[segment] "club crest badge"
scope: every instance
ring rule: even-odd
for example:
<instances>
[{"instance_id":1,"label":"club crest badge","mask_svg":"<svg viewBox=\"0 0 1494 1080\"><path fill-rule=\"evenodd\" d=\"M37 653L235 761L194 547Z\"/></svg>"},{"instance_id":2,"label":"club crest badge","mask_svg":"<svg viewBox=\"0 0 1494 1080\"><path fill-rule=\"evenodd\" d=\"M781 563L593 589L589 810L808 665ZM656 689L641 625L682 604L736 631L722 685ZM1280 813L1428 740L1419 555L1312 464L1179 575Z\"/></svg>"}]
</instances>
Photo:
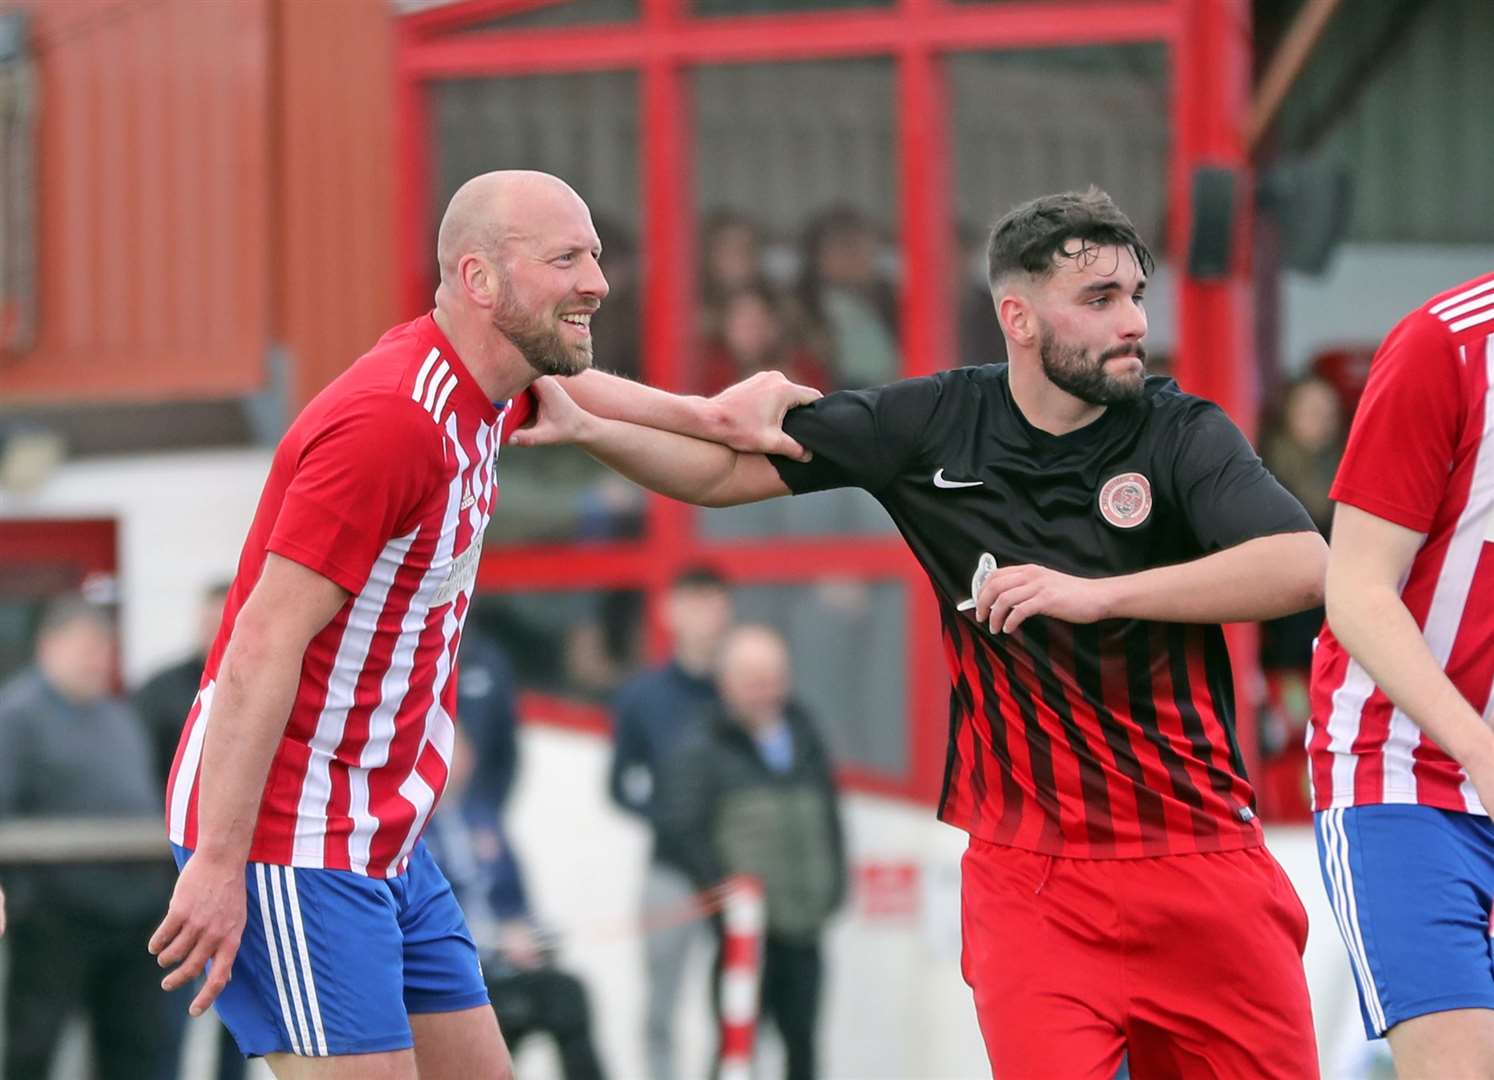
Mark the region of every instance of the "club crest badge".
<instances>
[{"instance_id":1,"label":"club crest badge","mask_svg":"<svg viewBox=\"0 0 1494 1080\"><path fill-rule=\"evenodd\" d=\"M1102 486L1098 498L1100 512L1108 524L1121 529L1132 529L1142 524L1150 517L1153 501L1150 483L1142 473L1128 472L1112 477Z\"/></svg>"}]
</instances>

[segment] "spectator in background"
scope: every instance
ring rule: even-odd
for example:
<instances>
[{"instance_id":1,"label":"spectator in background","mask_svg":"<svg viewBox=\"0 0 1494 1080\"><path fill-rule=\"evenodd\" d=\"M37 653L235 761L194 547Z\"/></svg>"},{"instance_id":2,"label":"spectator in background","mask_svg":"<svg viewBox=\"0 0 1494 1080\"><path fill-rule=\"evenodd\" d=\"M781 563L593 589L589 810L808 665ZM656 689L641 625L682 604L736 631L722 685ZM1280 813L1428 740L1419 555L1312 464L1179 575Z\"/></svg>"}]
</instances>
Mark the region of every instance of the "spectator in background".
<instances>
[{"instance_id":1,"label":"spectator in background","mask_svg":"<svg viewBox=\"0 0 1494 1080\"><path fill-rule=\"evenodd\" d=\"M745 625L732 630L723 643L718 681L721 703L710 724L678 749L660 792L660 824L686 858L696 886L707 889L736 874L756 878L763 888L767 913L761 980L761 1015L772 1020L785 1043L787 1080L810 1080L816 1073L815 1033L822 981L820 942L827 921L846 895L846 863L837 797L828 753L805 713L790 701L790 659L784 638L767 626Z\"/></svg>"},{"instance_id":2,"label":"spectator in background","mask_svg":"<svg viewBox=\"0 0 1494 1080\"><path fill-rule=\"evenodd\" d=\"M1338 393L1332 385L1320 376L1308 375L1289 384L1284 393L1280 419L1265 439L1262 456L1268 467L1301 502L1325 537L1329 531L1333 510L1329 492L1344 449L1345 423Z\"/></svg>"},{"instance_id":3,"label":"spectator in background","mask_svg":"<svg viewBox=\"0 0 1494 1080\"><path fill-rule=\"evenodd\" d=\"M702 392L709 396L759 372L777 370L796 382L819 388L829 388L828 374L817 358L795 341L779 300L766 285L751 284L739 287L722 298L717 334L705 341L700 375Z\"/></svg>"},{"instance_id":4,"label":"spectator in background","mask_svg":"<svg viewBox=\"0 0 1494 1080\"><path fill-rule=\"evenodd\" d=\"M687 855L658 826L656 796L672 754L683 740L704 727L718 700L712 676L719 645L732 619L732 599L725 580L713 567L689 567L676 577L663 603L663 617L672 640L672 656L664 663L641 673L622 686L616 697L614 716L615 749L610 771L611 796L622 809L646 821L655 835L642 901L644 924L660 924L645 939L647 990L645 1032L650 1080L673 1080L677 1075L673 1036L680 983L693 946L705 938L700 920L671 920L663 916L686 909L695 899Z\"/></svg>"},{"instance_id":5,"label":"spectator in background","mask_svg":"<svg viewBox=\"0 0 1494 1080\"><path fill-rule=\"evenodd\" d=\"M89 1018L100 1080L150 1080L172 1050L166 998L157 988L161 973L143 946L171 889L171 869L163 861L55 865L6 871L12 901L5 1041L5 1076L16 1080L47 1077L65 1023L79 1009ZM111 694L117 665L113 613L77 595L65 595L47 605L38 627L34 662L0 689L0 819L108 818L159 821L163 813L158 776L149 739L134 711Z\"/></svg>"},{"instance_id":6,"label":"spectator in background","mask_svg":"<svg viewBox=\"0 0 1494 1080\"><path fill-rule=\"evenodd\" d=\"M810 224L804 239L804 257L798 291L807 342L816 354L825 357L840 387L861 388L886 382L899 376L897 297L893 284L882 276L878 269L879 237L870 220L858 210L845 206L829 209Z\"/></svg>"},{"instance_id":7,"label":"spectator in background","mask_svg":"<svg viewBox=\"0 0 1494 1080\"><path fill-rule=\"evenodd\" d=\"M557 968L551 940L533 916L519 863L503 826L503 808L513 788L518 760L515 678L505 653L490 638L469 634L462 644L459 662L458 717L447 797L434 815L426 839L451 884L482 954L483 974L500 1027L511 1049L532 1033L547 1033L555 1039L566 1080L601 1080L602 1072L592 1039L589 1008L584 987L574 976Z\"/></svg>"},{"instance_id":8,"label":"spectator in background","mask_svg":"<svg viewBox=\"0 0 1494 1080\"><path fill-rule=\"evenodd\" d=\"M709 341L721 335L724 309L727 297L745 287L762 285L765 280L762 255L762 239L760 227L747 216L734 210L718 210L707 216L702 223L700 234L701 265L700 304L700 339Z\"/></svg>"},{"instance_id":9,"label":"spectator in background","mask_svg":"<svg viewBox=\"0 0 1494 1080\"><path fill-rule=\"evenodd\" d=\"M228 582L215 582L204 591L199 602L194 630L194 645L191 655L151 676L133 695L133 704L152 742L157 773L163 778L168 776L185 720L196 698L207 656L218 630L228 589Z\"/></svg>"},{"instance_id":10,"label":"spectator in background","mask_svg":"<svg viewBox=\"0 0 1494 1080\"><path fill-rule=\"evenodd\" d=\"M1290 384L1284 393L1279 421L1263 440L1262 460L1282 485L1302 503L1320 532L1327 536L1333 514L1329 491L1344 448L1344 422L1337 392L1326 380L1311 374ZM1323 624L1324 608L1320 606L1267 622L1262 627L1262 666L1268 669L1300 669L1304 674L1311 663L1313 642Z\"/></svg>"},{"instance_id":11,"label":"spectator in background","mask_svg":"<svg viewBox=\"0 0 1494 1080\"><path fill-rule=\"evenodd\" d=\"M208 653L216 636L228 591L228 583L221 581L210 585L201 595L196 614L194 649L188 657L157 672L136 690L131 700L151 742L157 773L163 778L169 775L184 722L195 700ZM194 983L171 992L166 1014L174 1033L171 1060L163 1065L159 1073L161 1080L169 1080L178 1074L176 1055L184 1034L190 1003L198 989ZM240 1080L245 1075L246 1061L221 1023L215 1035L217 1080Z\"/></svg>"}]
</instances>

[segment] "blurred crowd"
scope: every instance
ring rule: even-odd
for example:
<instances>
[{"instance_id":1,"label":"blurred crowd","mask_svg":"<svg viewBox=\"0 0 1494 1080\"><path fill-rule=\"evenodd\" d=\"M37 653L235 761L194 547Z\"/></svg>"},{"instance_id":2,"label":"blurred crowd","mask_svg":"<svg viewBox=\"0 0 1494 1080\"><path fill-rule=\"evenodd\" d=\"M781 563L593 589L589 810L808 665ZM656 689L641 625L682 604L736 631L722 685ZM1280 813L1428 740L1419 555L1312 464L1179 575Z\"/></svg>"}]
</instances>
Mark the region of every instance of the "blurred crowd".
<instances>
[{"instance_id":1,"label":"blurred crowd","mask_svg":"<svg viewBox=\"0 0 1494 1080\"><path fill-rule=\"evenodd\" d=\"M678 389L710 395L759 371L780 370L797 381L825 391L873 386L896 379L901 372L897 257L886 225L858 208L844 204L827 207L809 218L798 236L775 235L745 211L723 207L707 214L699 224L696 296L698 313L687 368ZM629 231L614 221L597 221L611 292L597 320L597 366L637 377L641 376L638 245ZM945 367L1003 360L1004 346L984 283L984 233L961 225L955 235L958 351Z\"/></svg>"}]
</instances>

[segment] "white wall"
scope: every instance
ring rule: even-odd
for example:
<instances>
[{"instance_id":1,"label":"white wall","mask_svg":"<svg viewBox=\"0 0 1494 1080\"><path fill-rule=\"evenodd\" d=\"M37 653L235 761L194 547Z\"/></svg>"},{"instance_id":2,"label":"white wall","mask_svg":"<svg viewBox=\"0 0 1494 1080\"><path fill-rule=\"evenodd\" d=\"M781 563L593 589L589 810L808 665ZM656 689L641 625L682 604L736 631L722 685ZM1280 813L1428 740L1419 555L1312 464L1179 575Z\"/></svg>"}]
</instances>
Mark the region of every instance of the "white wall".
<instances>
[{"instance_id":1,"label":"white wall","mask_svg":"<svg viewBox=\"0 0 1494 1080\"><path fill-rule=\"evenodd\" d=\"M268 450L206 451L87 460L63 466L38 492L26 497L0 495L0 518L100 517L116 519L119 531L119 576L123 602L122 657L126 681L131 685L165 663L178 659L193 650L197 604L204 588L232 576L271 460Z\"/></svg>"}]
</instances>

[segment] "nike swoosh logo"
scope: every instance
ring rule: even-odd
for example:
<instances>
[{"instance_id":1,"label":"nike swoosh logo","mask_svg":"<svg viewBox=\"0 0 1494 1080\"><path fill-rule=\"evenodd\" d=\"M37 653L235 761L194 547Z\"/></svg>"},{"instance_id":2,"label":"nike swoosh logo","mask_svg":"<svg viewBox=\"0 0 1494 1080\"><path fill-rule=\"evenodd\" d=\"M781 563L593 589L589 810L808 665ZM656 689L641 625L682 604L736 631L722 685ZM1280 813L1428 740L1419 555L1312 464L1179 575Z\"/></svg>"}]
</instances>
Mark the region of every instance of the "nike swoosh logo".
<instances>
[{"instance_id":1,"label":"nike swoosh logo","mask_svg":"<svg viewBox=\"0 0 1494 1080\"><path fill-rule=\"evenodd\" d=\"M935 487L943 489L953 489L983 486L983 481L978 480L970 481L958 481L946 480L943 474L945 470L941 468L934 473L933 480Z\"/></svg>"}]
</instances>

